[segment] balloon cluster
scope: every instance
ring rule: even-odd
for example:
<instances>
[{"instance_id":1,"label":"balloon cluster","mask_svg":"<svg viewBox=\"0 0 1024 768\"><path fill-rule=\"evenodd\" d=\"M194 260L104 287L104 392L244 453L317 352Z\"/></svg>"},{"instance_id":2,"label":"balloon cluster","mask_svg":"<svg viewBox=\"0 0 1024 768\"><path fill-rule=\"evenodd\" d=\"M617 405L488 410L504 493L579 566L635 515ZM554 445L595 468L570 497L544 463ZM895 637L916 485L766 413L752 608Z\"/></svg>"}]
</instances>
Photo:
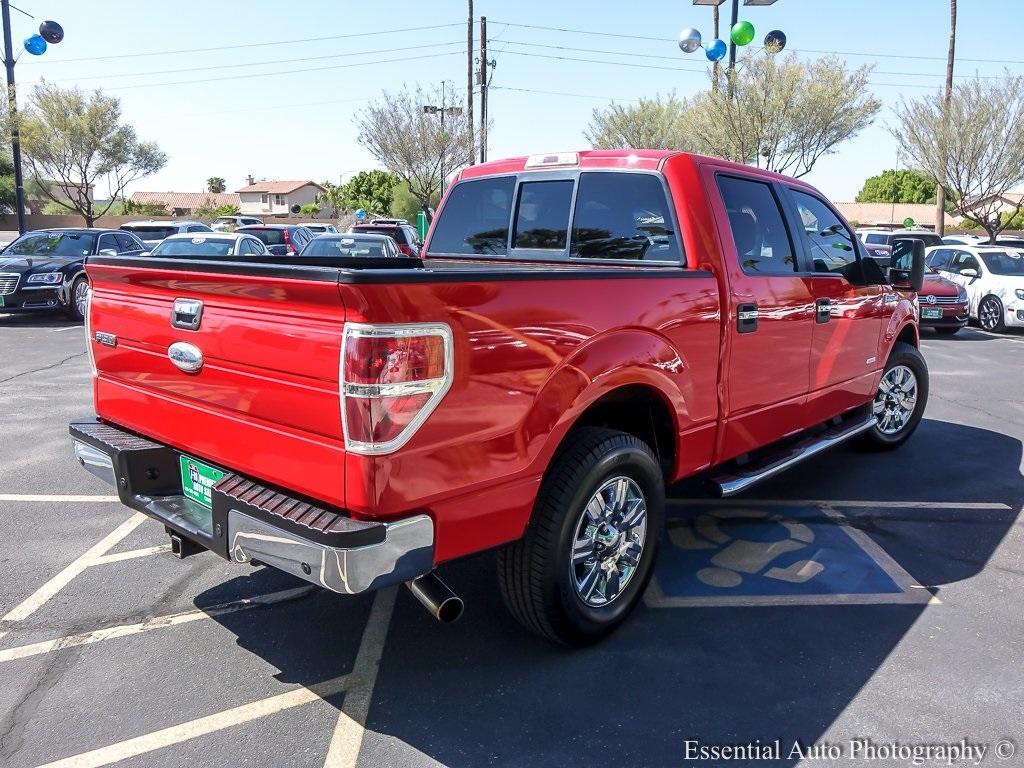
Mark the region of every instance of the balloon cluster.
<instances>
[{"instance_id":1,"label":"balloon cluster","mask_svg":"<svg viewBox=\"0 0 1024 768\"><path fill-rule=\"evenodd\" d=\"M696 28L685 28L680 32L679 47L684 53L693 53L703 46L708 61L717 62L724 58L728 50L726 42L717 38L707 45L703 45L701 33ZM739 21L730 29L730 40L737 46L746 46L752 42L756 34L754 26L749 21ZM782 50L786 44L786 36L781 30L774 30L765 35L764 46L767 53L776 53Z\"/></svg>"},{"instance_id":2,"label":"balloon cluster","mask_svg":"<svg viewBox=\"0 0 1024 768\"><path fill-rule=\"evenodd\" d=\"M42 55L47 50L48 44L56 44L61 42L64 37L64 31L60 24L55 21L50 20L46 20L39 26L39 33L31 36L25 39L23 44L25 49L29 54L37 56Z\"/></svg>"}]
</instances>

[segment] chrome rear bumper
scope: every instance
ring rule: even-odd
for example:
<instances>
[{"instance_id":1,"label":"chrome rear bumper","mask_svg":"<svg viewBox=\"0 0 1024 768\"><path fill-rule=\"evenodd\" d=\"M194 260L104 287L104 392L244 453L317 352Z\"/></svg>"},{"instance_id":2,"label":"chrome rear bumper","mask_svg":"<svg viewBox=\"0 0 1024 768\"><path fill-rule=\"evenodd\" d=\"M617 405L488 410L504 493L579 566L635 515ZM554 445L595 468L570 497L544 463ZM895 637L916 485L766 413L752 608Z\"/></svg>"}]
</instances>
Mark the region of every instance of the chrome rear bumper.
<instances>
[{"instance_id":1,"label":"chrome rear bumper","mask_svg":"<svg viewBox=\"0 0 1024 768\"><path fill-rule=\"evenodd\" d=\"M174 449L106 424L83 422L70 425L75 456L83 468L115 487L122 503L163 523L168 532L237 563L260 562L342 594L355 594L414 579L433 570L434 528L432 520L424 513L386 523L353 520L344 511L324 507L283 494L229 472L211 489L212 510L184 496L177 467L181 454Z\"/></svg>"}]
</instances>

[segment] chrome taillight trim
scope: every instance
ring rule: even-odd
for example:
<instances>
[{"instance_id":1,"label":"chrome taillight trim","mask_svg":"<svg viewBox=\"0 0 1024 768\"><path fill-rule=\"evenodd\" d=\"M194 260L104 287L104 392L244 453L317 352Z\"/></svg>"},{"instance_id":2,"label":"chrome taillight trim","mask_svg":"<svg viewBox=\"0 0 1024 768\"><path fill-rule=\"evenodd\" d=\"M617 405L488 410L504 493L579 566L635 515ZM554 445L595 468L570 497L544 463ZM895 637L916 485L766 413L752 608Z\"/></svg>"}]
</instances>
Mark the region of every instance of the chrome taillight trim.
<instances>
[{"instance_id":1,"label":"chrome taillight trim","mask_svg":"<svg viewBox=\"0 0 1024 768\"><path fill-rule=\"evenodd\" d=\"M453 335L450 326L442 323L370 324L345 322L343 329L339 363L339 393L340 415L346 451L362 455L382 455L393 453L408 442L432 413L451 387L454 367ZM346 381L345 376L346 349L350 338L363 337L398 338L420 336L439 336L442 340L444 351L444 377L438 378L389 384L362 384ZM432 393L427 402L399 435L391 440L381 443L367 442L353 439L350 435L346 415L346 398L392 397L426 393Z\"/></svg>"}]
</instances>

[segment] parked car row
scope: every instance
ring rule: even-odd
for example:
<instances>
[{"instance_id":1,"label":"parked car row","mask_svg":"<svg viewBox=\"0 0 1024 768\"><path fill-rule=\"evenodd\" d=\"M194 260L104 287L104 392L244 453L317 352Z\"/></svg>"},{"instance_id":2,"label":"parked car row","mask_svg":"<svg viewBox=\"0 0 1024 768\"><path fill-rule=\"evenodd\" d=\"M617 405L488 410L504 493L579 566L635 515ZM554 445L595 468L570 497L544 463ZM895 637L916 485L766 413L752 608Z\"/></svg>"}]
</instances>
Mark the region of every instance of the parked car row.
<instances>
[{"instance_id":1,"label":"parked car row","mask_svg":"<svg viewBox=\"0 0 1024 768\"><path fill-rule=\"evenodd\" d=\"M932 327L939 333L955 334L971 320L976 321L983 330L1000 333L1009 327L1024 327L1024 238L1008 236L996 238L994 244L986 237L964 234L941 237L929 230L907 229L884 230L862 229L857 232L869 254L883 266L888 266L888 250L894 238L911 237L925 242L929 273L919 297L920 322L923 327Z\"/></svg>"}]
</instances>

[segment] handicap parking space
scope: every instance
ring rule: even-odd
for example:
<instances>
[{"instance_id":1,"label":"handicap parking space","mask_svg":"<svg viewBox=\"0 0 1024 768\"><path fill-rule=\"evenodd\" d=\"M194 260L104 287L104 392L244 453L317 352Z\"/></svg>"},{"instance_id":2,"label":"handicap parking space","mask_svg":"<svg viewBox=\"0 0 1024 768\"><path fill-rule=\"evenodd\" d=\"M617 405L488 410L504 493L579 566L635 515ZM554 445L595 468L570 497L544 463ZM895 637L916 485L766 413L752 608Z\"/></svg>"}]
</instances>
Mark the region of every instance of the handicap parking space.
<instances>
[{"instance_id":1,"label":"handicap parking space","mask_svg":"<svg viewBox=\"0 0 1024 768\"><path fill-rule=\"evenodd\" d=\"M270 569L235 566L206 553L180 561L169 554L162 526L123 509L66 455L66 421L88 410L88 392L69 397L50 412L17 422L22 439L38 430L48 438L17 453L0 444L0 552L5 574L0 594L0 762L5 768L235 764L258 766L582 766L602 762L642 766L682 766L686 740L723 744L772 739L836 742L864 734L879 740L1015 739L1023 743L1024 625L1015 596L1024 588L1020 414L1006 381L984 385L995 416L971 410L982 394L948 388L953 361L937 354L933 405L915 438L897 454L867 455L840 448L736 500L711 500L686 483L671 489L663 545L645 601L617 633L594 647L572 651L547 645L526 633L500 605L493 551L442 567L442 576L467 602L466 616L456 625L439 625L403 588L347 599ZM54 392L75 391L88 374L83 358L48 367L40 357L37 371L20 378ZM76 352L70 334L43 330L49 361L58 363ZM22 389L0 386L0 399L20 409ZM784 759L757 764L795 766L800 761Z\"/></svg>"}]
</instances>

